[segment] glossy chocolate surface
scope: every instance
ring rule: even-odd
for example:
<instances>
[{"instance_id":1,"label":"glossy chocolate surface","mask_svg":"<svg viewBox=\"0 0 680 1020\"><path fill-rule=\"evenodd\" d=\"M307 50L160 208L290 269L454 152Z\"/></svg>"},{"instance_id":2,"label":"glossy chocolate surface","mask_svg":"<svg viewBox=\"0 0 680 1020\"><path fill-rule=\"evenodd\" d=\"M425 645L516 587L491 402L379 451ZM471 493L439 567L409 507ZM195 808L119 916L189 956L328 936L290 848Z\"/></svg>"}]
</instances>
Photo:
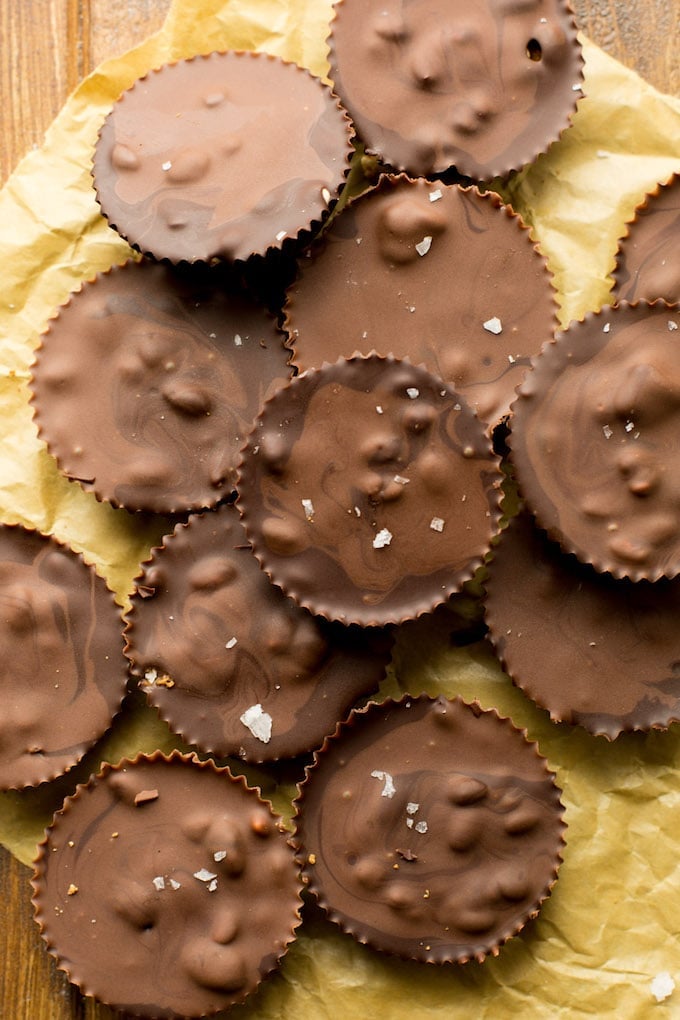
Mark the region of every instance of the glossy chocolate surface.
<instances>
[{"instance_id":1,"label":"glossy chocolate surface","mask_svg":"<svg viewBox=\"0 0 680 1020\"><path fill-rule=\"evenodd\" d=\"M522 514L503 532L488 568L486 614L492 641L509 674L528 696L551 713L551 719L580 725L591 732L613 739L623 731L663 728L680 718L680 581L634 582L601 574L564 553L536 529L529 514Z\"/></svg>"},{"instance_id":2,"label":"glossy chocolate surface","mask_svg":"<svg viewBox=\"0 0 680 1020\"><path fill-rule=\"evenodd\" d=\"M209 1015L244 999L275 966L291 940L298 917L300 883L290 845L267 806L241 780L233 780L227 770L176 755L168 760L159 755L109 768L65 803L41 846L36 869L36 916L50 951L84 993L138 1016L164 1017Z\"/></svg>"},{"instance_id":3,"label":"glossy chocolate surface","mask_svg":"<svg viewBox=\"0 0 680 1020\"><path fill-rule=\"evenodd\" d=\"M627 234L620 243L615 274L615 295L617 299L633 302L641 299L651 301L662 298L670 302L680 302L680 175L674 175L666 184L657 188L636 211L635 217L628 227Z\"/></svg>"},{"instance_id":4,"label":"glossy chocolate surface","mask_svg":"<svg viewBox=\"0 0 680 1020\"><path fill-rule=\"evenodd\" d=\"M379 686L389 660L390 641L385 634L329 624L295 605L270 583L251 552L236 508L225 505L216 511L191 518L188 525L180 525L145 566L128 620L128 655L149 699L174 730L204 751L259 761L294 756L318 747L358 698Z\"/></svg>"},{"instance_id":5,"label":"glossy chocolate surface","mask_svg":"<svg viewBox=\"0 0 680 1020\"><path fill-rule=\"evenodd\" d=\"M171 512L212 506L233 491L238 451L263 399L291 375L281 337L272 319L245 296L225 291L221 277L207 270L181 273L147 261L112 269L76 292L50 323L37 355L32 384L37 425L63 472L102 499L132 510Z\"/></svg>"},{"instance_id":6,"label":"glossy chocolate surface","mask_svg":"<svg viewBox=\"0 0 680 1020\"><path fill-rule=\"evenodd\" d=\"M53 540L20 527L2 526L0 530L0 738L0 789L38 785L70 769L107 729L125 697L127 674L123 646L121 614L103 580L79 556Z\"/></svg>"},{"instance_id":7,"label":"glossy chocolate surface","mask_svg":"<svg viewBox=\"0 0 680 1020\"><path fill-rule=\"evenodd\" d=\"M365 625L396 622L429 610L460 588L479 565L498 524L499 468L479 422L452 389L420 367L393 359L374 356L340 361L295 378L266 404L245 449L238 483L239 505L255 554L275 583L300 604L329 619Z\"/></svg>"},{"instance_id":8,"label":"glossy chocolate surface","mask_svg":"<svg viewBox=\"0 0 680 1020\"><path fill-rule=\"evenodd\" d=\"M560 793L544 760L518 730L495 713L441 697L435 700L405 698L399 704L370 705L365 712L355 713L323 749L300 792L295 840L304 874L328 916L361 942L400 956L434 962L462 962L494 953L534 915L555 881L563 839Z\"/></svg>"},{"instance_id":9,"label":"glossy chocolate surface","mask_svg":"<svg viewBox=\"0 0 680 1020\"><path fill-rule=\"evenodd\" d=\"M295 364L302 370L360 351L407 357L451 383L485 422L494 425L506 415L531 357L553 336L556 325L556 304L549 271L518 217L493 193L480 194L478 190L412 180L402 177L382 178L378 187L350 204L336 217L311 261L303 261L299 278L288 291L286 326Z\"/></svg>"},{"instance_id":10,"label":"glossy chocolate surface","mask_svg":"<svg viewBox=\"0 0 680 1020\"><path fill-rule=\"evenodd\" d=\"M351 132L349 120L326 85L297 66L266 54L228 52L196 57L149 72L120 97L102 128L94 156L94 176L98 199L108 220L133 246L146 253L175 262L209 261L217 256L235 262L277 247L321 219L337 196L348 167Z\"/></svg>"},{"instance_id":11,"label":"glossy chocolate surface","mask_svg":"<svg viewBox=\"0 0 680 1020\"><path fill-rule=\"evenodd\" d=\"M680 308L660 302L608 309L574 324L543 350L526 377L513 408L510 447L519 486L540 526L566 550L598 569L633 580L672 577L680 573L680 476L676 468L680 422Z\"/></svg>"},{"instance_id":12,"label":"glossy chocolate surface","mask_svg":"<svg viewBox=\"0 0 680 1020\"><path fill-rule=\"evenodd\" d=\"M367 148L395 168L426 176L455 166L460 173L484 181L521 167L546 148L568 124L581 80L582 61L571 10L564 0L405 0L338 0L331 28L331 77Z\"/></svg>"}]
</instances>

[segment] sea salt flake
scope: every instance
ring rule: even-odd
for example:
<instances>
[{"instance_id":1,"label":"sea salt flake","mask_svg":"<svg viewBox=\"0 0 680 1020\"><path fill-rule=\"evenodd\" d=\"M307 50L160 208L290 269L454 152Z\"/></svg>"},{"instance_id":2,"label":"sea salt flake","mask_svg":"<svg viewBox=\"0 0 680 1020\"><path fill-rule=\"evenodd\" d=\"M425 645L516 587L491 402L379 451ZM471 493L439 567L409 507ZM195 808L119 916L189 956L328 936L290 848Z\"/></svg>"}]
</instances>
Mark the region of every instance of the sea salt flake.
<instances>
[{"instance_id":1,"label":"sea salt flake","mask_svg":"<svg viewBox=\"0 0 680 1020\"><path fill-rule=\"evenodd\" d=\"M225 645L225 649L230 649L234 647L237 643L237 637L233 637L229 639L229 640Z\"/></svg>"},{"instance_id":2,"label":"sea salt flake","mask_svg":"<svg viewBox=\"0 0 680 1020\"><path fill-rule=\"evenodd\" d=\"M376 410L378 414L382 414L384 413L383 409L381 405L376 405Z\"/></svg>"},{"instance_id":3,"label":"sea salt flake","mask_svg":"<svg viewBox=\"0 0 680 1020\"><path fill-rule=\"evenodd\" d=\"M211 881L217 878L216 874L211 872L204 868L200 869L200 870L193 874L193 876L200 881L206 883Z\"/></svg>"},{"instance_id":4,"label":"sea salt flake","mask_svg":"<svg viewBox=\"0 0 680 1020\"><path fill-rule=\"evenodd\" d=\"M162 164L162 170L166 172L170 170L172 167L172 163L171 161L167 161Z\"/></svg>"},{"instance_id":5,"label":"sea salt flake","mask_svg":"<svg viewBox=\"0 0 680 1020\"><path fill-rule=\"evenodd\" d=\"M216 891L217 887L217 880L216 878L209 882L209 883L207 887L209 892L213 892Z\"/></svg>"},{"instance_id":6,"label":"sea salt flake","mask_svg":"<svg viewBox=\"0 0 680 1020\"><path fill-rule=\"evenodd\" d=\"M218 863L226 859L227 855L227 850L218 850L213 855L214 860Z\"/></svg>"},{"instance_id":7,"label":"sea salt flake","mask_svg":"<svg viewBox=\"0 0 680 1020\"><path fill-rule=\"evenodd\" d=\"M361 511L359 507L355 506L354 508L354 512L356 517L359 518L361 517Z\"/></svg>"},{"instance_id":8,"label":"sea salt flake","mask_svg":"<svg viewBox=\"0 0 680 1020\"><path fill-rule=\"evenodd\" d=\"M606 439L610 439L612 437L613 433L612 429L608 425L604 425L602 430L604 435Z\"/></svg>"},{"instance_id":9,"label":"sea salt flake","mask_svg":"<svg viewBox=\"0 0 680 1020\"><path fill-rule=\"evenodd\" d=\"M408 802L406 808L406 810L409 815L415 815L419 809L419 803L413 802Z\"/></svg>"},{"instance_id":10,"label":"sea salt flake","mask_svg":"<svg viewBox=\"0 0 680 1020\"><path fill-rule=\"evenodd\" d=\"M635 427L633 422L629 420L629 421L626 422L624 427L626 432L630 433Z\"/></svg>"},{"instance_id":11,"label":"sea salt flake","mask_svg":"<svg viewBox=\"0 0 680 1020\"><path fill-rule=\"evenodd\" d=\"M181 883L177 881L174 879L170 878L169 881L171 888L174 890L181 888Z\"/></svg>"},{"instance_id":12,"label":"sea salt flake","mask_svg":"<svg viewBox=\"0 0 680 1020\"><path fill-rule=\"evenodd\" d=\"M652 994L657 1002L661 1002L670 997L675 988L675 982L669 973L664 971L656 975L651 982L651 988Z\"/></svg>"},{"instance_id":13,"label":"sea salt flake","mask_svg":"<svg viewBox=\"0 0 680 1020\"><path fill-rule=\"evenodd\" d=\"M610 322L606 322L603 326L603 330L602 328L603 333L609 333L611 329L611 324Z\"/></svg>"},{"instance_id":14,"label":"sea salt flake","mask_svg":"<svg viewBox=\"0 0 680 1020\"><path fill-rule=\"evenodd\" d=\"M429 201L434 202L440 200L443 196L441 189L437 189L429 192Z\"/></svg>"},{"instance_id":15,"label":"sea salt flake","mask_svg":"<svg viewBox=\"0 0 680 1020\"><path fill-rule=\"evenodd\" d=\"M283 240L286 237L287 231L283 230L279 231L276 235L276 241L279 242Z\"/></svg>"},{"instance_id":16,"label":"sea salt flake","mask_svg":"<svg viewBox=\"0 0 680 1020\"><path fill-rule=\"evenodd\" d=\"M430 529L437 532L443 532L445 521L444 519L437 517L433 517L430 523Z\"/></svg>"},{"instance_id":17,"label":"sea salt flake","mask_svg":"<svg viewBox=\"0 0 680 1020\"><path fill-rule=\"evenodd\" d=\"M399 484L404 485L409 484L410 479L400 475L395 475L393 480Z\"/></svg>"},{"instance_id":18,"label":"sea salt flake","mask_svg":"<svg viewBox=\"0 0 680 1020\"><path fill-rule=\"evenodd\" d=\"M165 889L165 880L163 876L155 876L152 881L155 888L159 891Z\"/></svg>"},{"instance_id":19,"label":"sea salt flake","mask_svg":"<svg viewBox=\"0 0 680 1020\"><path fill-rule=\"evenodd\" d=\"M384 782L384 786L381 792L382 797L392 798L396 794L396 789L391 774L387 772L378 770L371 771L371 777L372 777Z\"/></svg>"},{"instance_id":20,"label":"sea salt flake","mask_svg":"<svg viewBox=\"0 0 680 1020\"><path fill-rule=\"evenodd\" d=\"M312 522L314 517L314 507L313 503L311 499L302 499L301 503L305 513L306 518L308 522Z\"/></svg>"},{"instance_id":21,"label":"sea salt flake","mask_svg":"<svg viewBox=\"0 0 680 1020\"><path fill-rule=\"evenodd\" d=\"M390 545L393 536L387 528L382 528L375 536L373 540L373 547L376 549L380 549Z\"/></svg>"},{"instance_id":22,"label":"sea salt flake","mask_svg":"<svg viewBox=\"0 0 680 1020\"><path fill-rule=\"evenodd\" d=\"M427 235L423 237L422 241L418 242L415 246L417 253L422 257L426 255L429 251L431 247L432 243L432 235Z\"/></svg>"},{"instance_id":23,"label":"sea salt flake","mask_svg":"<svg viewBox=\"0 0 680 1020\"><path fill-rule=\"evenodd\" d=\"M242 337L237 333L234 337L234 345L238 347L242 346L243 342Z\"/></svg>"},{"instance_id":24,"label":"sea salt flake","mask_svg":"<svg viewBox=\"0 0 680 1020\"><path fill-rule=\"evenodd\" d=\"M414 822L413 818L410 817L406 819L406 824L408 828L413 828Z\"/></svg>"},{"instance_id":25,"label":"sea salt flake","mask_svg":"<svg viewBox=\"0 0 680 1020\"><path fill-rule=\"evenodd\" d=\"M577 92L582 92L583 89L581 84L575 84L573 85L572 86L572 91Z\"/></svg>"},{"instance_id":26,"label":"sea salt flake","mask_svg":"<svg viewBox=\"0 0 680 1020\"><path fill-rule=\"evenodd\" d=\"M324 202L327 204L330 202L331 196L329 191L326 187L322 187L321 194Z\"/></svg>"},{"instance_id":27,"label":"sea salt flake","mask_svg":"<svg viewBox=\"0 0 680 1020\"><path fill-rule=\"evenodd\" d=\"M409 387L405 390L407 394L410 399L416 399L420 396L419 391L416 387Z\"/></svg>"},{"instance_id":28,"label":"sea salt flake","mask_svg":"<svg viewBox=\"0 0 680 1020\"><path fill-rule=\"evenodd\" d=\"M408 306L408 309L410 313L414 313L416 309L415 306Z\"/></svg>"},{"instance_id":29,"label":"sea salt flake","mask_svg":"<svg viewBox=\"0 0 680 1020\"><path fill-rule=\"evenodd\" d=\"M144 677L145 682L151 684L155 683L158 676L158 671L154 669L150 669L145 672Z\"/></svg>"},{"instance_id":30,"label":"sea salt flake","mask_svg":"<svg viewBox=\"0 0 680 1020\"><path fill-rule=\"evenodd\" d=\"M667 326L669 331L674 331L678 330L679 327L677 322L673 320L668 320Z\"/></svg>"},{"instance_id":31,"label":"sea salt flake","mask_svg":"<svg viewBox=\"0 0 680 1020\"><path fill-rule=\"evenodd\" d=\"M415 831L422 834L426 833L428 830L428 826L426 821L420 821L415 823Z\"/></svg>"},{"instance_id":32,"label":"sea salt flake","mask_svg":"<svg viewBox=\"0 0 680 1020\"><path fill-rule=\"evenodd\" d=\"M487 331L495 335L502 333L502 325L501 320L497 317L493 317L483 322L483 328Z\"/></svg>"},{"instance_id":33,"label":"sea salt flake","mask_svg":"<svg viewBox=\"0 0 680 1020\"><path fill-rule=\"evenodd\" d=\"M254 737L264 743L268 743L271 737L272 727L272 717L262 709L262 705L259 703L250 707L240 716L240 720L250 731Z\"/></svg>"}]
</instances>

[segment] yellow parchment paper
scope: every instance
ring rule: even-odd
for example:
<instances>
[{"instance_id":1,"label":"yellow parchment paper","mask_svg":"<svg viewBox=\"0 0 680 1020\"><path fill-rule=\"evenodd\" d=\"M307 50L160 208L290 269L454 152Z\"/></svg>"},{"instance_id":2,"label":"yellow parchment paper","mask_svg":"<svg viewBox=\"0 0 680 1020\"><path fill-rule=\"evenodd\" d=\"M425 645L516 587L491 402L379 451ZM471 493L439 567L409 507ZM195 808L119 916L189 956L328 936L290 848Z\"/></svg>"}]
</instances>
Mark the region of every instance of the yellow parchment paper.
<instances>
[{"instance_id":1,"label":"yellow parchment paper","mask_svg":"<svg viewBox=\"0 0 680 1020\"><path fill-rule=\"evenodd\" d=\"M402 628L384 694L442 692L498 708L539 743L561 785L569 830L559 881L537 920L486 963L442 968L393 961L359 945L311 911L282 968L246 1006L229 1014L243 1020L432 1020L581 1017L680 1018L680 726L665 733L625 735L612 744L576 729L555 725L507 680L484 643L460 650L450 643L447 610ZM50 314L83 281L131 254L98 213L89 175L92 147L100 124L118 95L149 68L200 52L229 48L265 49L325 75L330 0L175 0L162 31L122 58L103 65L80 85L48 132L44 145L26 157L0 194L0 252L4 277L0 300L0 521L28 524L69 543L95 565L124 607L140 562L168 528L168 520L113 510L61 477L37 436L30 409L28 383L33 352ZM584 38L585 82L574 123L551 149L501 190L530 224L556 276L562 326L608 301L616 242L644 193L680 169L680 100L659 94ZM0 840L25 862L32 860L43 826L63 797L105 760L178 743L155 715L134 697L110 733L69 776L31 792L0 794ZM282 812L290 813L291 785L277 784L267 771L248 773ZM659 972L670 972L679 987L664 1003L656 1004L650 983Z\"/></svg>"}]
</instances>

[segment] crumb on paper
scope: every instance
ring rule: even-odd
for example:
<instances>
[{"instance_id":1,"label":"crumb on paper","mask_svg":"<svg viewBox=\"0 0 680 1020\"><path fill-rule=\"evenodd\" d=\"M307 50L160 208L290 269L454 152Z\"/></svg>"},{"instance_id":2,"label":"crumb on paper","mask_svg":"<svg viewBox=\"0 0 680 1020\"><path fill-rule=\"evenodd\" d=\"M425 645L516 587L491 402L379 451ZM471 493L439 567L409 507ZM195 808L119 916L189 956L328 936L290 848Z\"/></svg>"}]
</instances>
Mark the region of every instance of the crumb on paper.
<instances>
[{"instance_id":1,"label":"crumb on paper","mask_svg":"<svg viewBox=\"0 0 680 1020\"><path fill-rule=\"evenodd\" d=\"M664 971L657 974L653 979L651 983L651 988L652 994L657 1002L661 1002L670 997L675 989L675 984L674 980L668 972Z\"/></svg>"},{"instance_id":2,"label":"crumb on paper","mask_svg":"<svg viewBox=\"0 0 680 1020\"><path fill-rule=\"evenodd\" d=\"M384 782L384 786L381 792L382 797L392 798L396 792L396 789L391 774L387 772L379 770L375 770L371 772L371 777L372 777Z\"/></svg>"},{"instance_id":3,"label":"crumb on paper","mask_svg":"<svg viewBox=\"0 0 680 1020\"><path fill-rule=\"evenodd\" d=\"M502 331L502 324L500 319L494 316L483 323L483 327L486 331L496 335L500 334Z\"/></svg>"},{"instance_id":4,"label":"crumb on paper","mask_svg":"<svg viewBox=\"0 0 680 1020\"><path fill-rule=\"evenodd\" d=\"M248 708L240 717L240 722L249 729L252 735L257 739L264 743L268 743L271 739L272 725L272 716L263 711L262 705L259 703Z\"/></svg>"},{"instance_id":5,"label":"crumb on paper","mask_svg":"<svg viewBox=\"0 0 680 1020\"><path fill-rule=\"evenodd\" d=\"M374 536L373 543L373 548L380 549L390 545L393 535L387 528L383 528Z\"/></svg>"},{"instance_id":6,"label":"crumb on paper","mask_svg":"<svg viewBox=\"0 0 680 1020\"><path fill-rule=\"evenodd\" d=\"M159 791L156 789L150 789L148 790L142 790L135 795L134 802L135 806L141 806L147 803L154 801L159 798Z\"/></svg>"}]
</instances>

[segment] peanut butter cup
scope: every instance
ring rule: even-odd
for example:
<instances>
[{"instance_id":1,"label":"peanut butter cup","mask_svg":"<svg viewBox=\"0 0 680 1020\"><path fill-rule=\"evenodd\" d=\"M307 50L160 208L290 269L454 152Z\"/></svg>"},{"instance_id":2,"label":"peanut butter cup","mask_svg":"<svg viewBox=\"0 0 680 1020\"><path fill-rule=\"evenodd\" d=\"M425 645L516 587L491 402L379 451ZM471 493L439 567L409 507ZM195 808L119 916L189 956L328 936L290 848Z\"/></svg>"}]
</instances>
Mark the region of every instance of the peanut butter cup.
<instances>
[{"instance_id":1,"label":"peanut butter cup","mask_svg":"<svg viewBox=\"0 0 680 1020\"><path fill-rule=\"evenodd\" d=\"M359 941L396 955L432 963L463 962L497 954L500 946L534 917L555 883L563 842L562 805L554 777L534 745L506 719L459 700L406 698L398 703L370 704L365 710L353 713L317 754L298 795L295 842L304 877L328 916Z\"/></svg>"},{"instance_id":2,"label":"peanut butter cup","mask_svg":"<svg viewBox=\"0 0 680 1020\"><path fill-rule=\"evenodd\" d=\"M661 729L680 719L680 644L677 637L680 614L680 580L631 581L599 573L562 550L535 527L529 514L523 513L504 530L489 564L486 585L486 615L490 636L499 656L514 682L555 720L575 724L613 740L623 731Z\"/></svg>"},{"instance_id":3,"label":"peanut butter cup","mask_svg":"<svg viewBox=\"0 0 680 1020\"><path fill-rule=\"evenodd\" d=\"M391 644L386 634L329 623L298 607L271 584L253 556L235 508L228 505L181 523L145 566L127 623L128 655L147 695L171 728L204 751L262 761L294 756L318 747L359 697L375 689L384 677Z\"/></svg>"},{"instance_id":4,"label":"peanut butter cup","mask_svg":"<svg viewBox=\"0 0 680 1020\"><path fill-rule=\"evenodd\" d=\"M32 383L35 416L39 431L64 473L103 500L128 509L172 512L209 507L233 492L238 451L263 399L291 375L283 342L273 319L237 290L227 290L222 275L203 266L181 272L147 261L114 268L76 291L50 322L37 354Z\"/></svg>"},{"instance_id":5,"label":"peanut butter cup","mask_svg":"<svg viewBox=\"0 0 680 1020\"><path fill-rule=\"evenodd\" d=\"M322 220L334 203L348 170L352 132L349 119L328 87L304 69L267 54L233 51L201 55L149 72L120 97L102 127L95 151L93 172L98 201L106 218L131 245L145 253L175 262L211 261L215 257L235 261L276 248Z\"/></svg>"},{"instance_id":6,"label":"peanut butter cup","mask_svg":"<svg viewBox=\"0 0 680 1020\"><path fill-rule=\"evenodd\" d=\"M680 419L680 348L676 339L680 325L680 306L661 301L608 308L574 324L541 351L520 389L512 409L510 445L519 487L540 526L565 549L597 569L634 580L673 577L680 573L680 481L676 465Z\"/></svg>"},{"instance_id":7,"label":"peanut butter cup","mask_svg":"<svg viewBox=\"0 0 680 1020\"><path fill-rule=\"evenodd\" d=\"M0 532L0 692L3 701L0 716L0 789L34 786L67 772L106 731L121 705L126 690L127 672L123 649L121 613L105 583L81 557L52 539L18 526L2 526Z\"/></svg>"},{"instance_id":8,"label":"peanut butter cup","mask_svg":"<svg viewBox=\"0 0 680 1020\"><path fill-rule=\"evenodd\" d=\"M299 604L328 619L367 625L399 622L428 611L457 591L481 563L499 520L499 469L482 426L458 395L441 380L409 362L373 355L342 360L296 377L266 403L244 449L238 482L238 504L256 556L271 579Z\"/></svg>"},{"instance_id":9,"label":"peanut butter cup","mask_svg":"<svg viewBox=\"0 0 680 1020\"><path fill-rule=\"evenodd\" d=\"M199 1017L215 1013L245 999L280 961L298 923L300 881L289 841L269 807L241 778L235 779L228 770L175 753L168 759L158 753L104 768L101 773L64 802L39 848L34 879L35 916L50 952L81 991L129 1014L151 1017Z\"/></svg>"},{"instance_id":10,"label":"peanut butter cup","mask_svg":"<svg viewBox=\"0 0 680 1020\"><path fill-rule=\"evenodd\" d=\"M367 148L396 169L427 176L455 166L459 173L482 181L517 169L545 150L569 123L582 80L582 59L571 9L565 0L476 0L337 0L330 38L331 77Z\"/></svg>"},{"instance_id":11,"label":"peanut butter cup","mask_svg":"<svg viewBox=\"0 0 680 1020\"><path fill-rule=\"evenodd\" d=\"M615 275L615 295L617 299L632 302L642 299L650 301L662 298L670 302L680 302L680 175L675 174L667 183L658 186L635 211L634 217L627 226L627 231L619 246Z\"/></svg>"},{"instance_id":12,"label":"peanut butter cup","mask_svg":"<svg viewBox=\"0 0 680 1020\"><path fill-rule=\"evenodd\" d=\"M531 357L553 336L557 324L555 295L545 260L532 243L519 217L493 193L400 177L382 177L377 187L346 206L326 231L311 260L303 260L299 278L287 291L286 324L295 364L302 370L358 352L376 352L410 358L449 382L491 427L505 417Z\"/></svg>"}]
</instances>

